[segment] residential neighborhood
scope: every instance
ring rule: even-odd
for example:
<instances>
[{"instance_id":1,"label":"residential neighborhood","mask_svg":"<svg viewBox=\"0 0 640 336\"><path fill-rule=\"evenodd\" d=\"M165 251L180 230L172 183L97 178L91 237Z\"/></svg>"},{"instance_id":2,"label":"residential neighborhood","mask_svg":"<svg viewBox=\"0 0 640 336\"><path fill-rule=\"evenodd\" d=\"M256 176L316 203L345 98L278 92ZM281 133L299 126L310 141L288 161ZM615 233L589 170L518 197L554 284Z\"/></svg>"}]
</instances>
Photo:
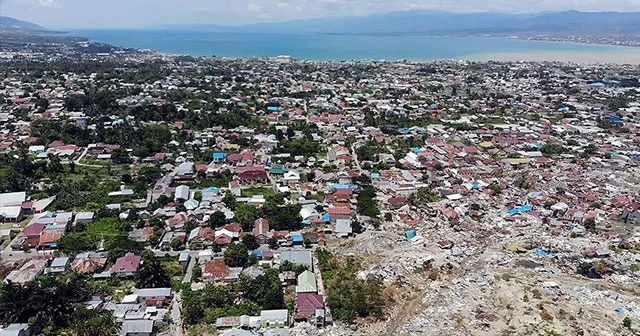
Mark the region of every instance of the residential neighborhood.
<instances>
[{"instance_id":1,"label":"residential neighborhood","mask_svg":"<svg viewBox=\"0 0 640 336\"><path fill-rule=\"evenodd\" d=\"M145 51L76 54L3 51L0 63L0 227L3 289L0 293L0 335L55 335L72 330L75 335L98 335L79 327L91 320L120 335L532 335L543 329L550 335L633 335L622 321L640 322L636 288L640 280L640 168L640 67L628 65L584 65L549 62L382 61L318 62L268 58L238 59L168 55ZM1 309L20 306L23 301L40 303L8 314ZM43 307L60 301L63 308L53 313Z\"/></svg>"}]
</instances>

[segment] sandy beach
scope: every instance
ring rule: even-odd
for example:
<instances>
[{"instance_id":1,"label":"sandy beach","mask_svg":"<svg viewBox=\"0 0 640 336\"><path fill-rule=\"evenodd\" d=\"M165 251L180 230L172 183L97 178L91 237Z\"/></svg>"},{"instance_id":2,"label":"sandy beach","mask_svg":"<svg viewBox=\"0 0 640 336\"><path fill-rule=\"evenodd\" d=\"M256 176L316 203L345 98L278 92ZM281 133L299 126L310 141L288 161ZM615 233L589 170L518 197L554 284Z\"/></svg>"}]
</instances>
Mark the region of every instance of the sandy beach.
<instances>
[{"instance_id":1,"label":"sandy beach","mask_svg":"<svg viewBox=\"0 0 640 336\"><path fill-rule=\"evenodd\" d=\"M607 63L624 64L632 64L636 65L640 64L640 48L624 48L624 49L613 51L593 52L547 51L515 52L493 53L486 53L470 55L463 58L472 61L487 61L491 60L496 61L557 61L587 64L603 64Z\"/></svg>"}]
</instances>

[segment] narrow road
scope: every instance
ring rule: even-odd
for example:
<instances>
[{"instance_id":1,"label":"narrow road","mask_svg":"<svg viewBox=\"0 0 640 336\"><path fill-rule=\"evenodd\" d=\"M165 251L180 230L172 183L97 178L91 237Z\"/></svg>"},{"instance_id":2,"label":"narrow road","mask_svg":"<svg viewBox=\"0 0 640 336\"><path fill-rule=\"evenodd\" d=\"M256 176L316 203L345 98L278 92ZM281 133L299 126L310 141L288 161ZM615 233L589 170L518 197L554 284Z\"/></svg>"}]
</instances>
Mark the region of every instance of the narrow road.
<instances>
[{"instance_id":1,"label":"narrow road","mask_svg":"<svg viewBox=\"0 0 640 336\"><path fill-rule=\"evenodd\" d=\"M331 312L328 304L327 297L322 277L319 266L318 259L315 254L316 247L312 251L313 272L316 273L318 294L322 295L325 307L325 317L332 317Z\"/></svg>"},{"instance_id":2,"label":"narrow road","mask_svg":"<svg viewBox=\"0 0 640 336\"><path fill-rule=\"evenodd\" d=\"M359 160L357 156L356 149L355 147L356 143L354 142L351 146L351 153L355 163L357 167L359 172L362 173L363 171L360 164Z\"/></svg>"},{"instance_id":3,"label":"narrow road","mask_svg":"<svg viewBox=\"0 0 640 336\"><path fill-rule=\"evenodd\" d=\"M195 266L196 262L196 258L192 256L191 256L185 275L183 279L183 283L189 283L191 282L193 270Z\"/></svg>"},{"instance_id":4,"label":"narrow road","mask_svg":"<svg viewBox=\"0 0 640 336\"><path fill-rule=\"evenodd\" d=\"M98 168L102 168L105 166L97 165L93 165L85 164L81 163L82 159L87 155L88 151L88 147L86 147L83 152L74 162L76 165L81 166Z\"/></svg>"},{"instance_id":5,"label":"narrow road","mask_svg":"<svg viewBox=\"0 0 640 336\"><path fill-rule=\"evenodd\" d=\"M172 301L171 316L173 333L173 336L183 336L184 334L182 325L181 314L181 293L176 293Z\"/></svg>"}]
</instances>

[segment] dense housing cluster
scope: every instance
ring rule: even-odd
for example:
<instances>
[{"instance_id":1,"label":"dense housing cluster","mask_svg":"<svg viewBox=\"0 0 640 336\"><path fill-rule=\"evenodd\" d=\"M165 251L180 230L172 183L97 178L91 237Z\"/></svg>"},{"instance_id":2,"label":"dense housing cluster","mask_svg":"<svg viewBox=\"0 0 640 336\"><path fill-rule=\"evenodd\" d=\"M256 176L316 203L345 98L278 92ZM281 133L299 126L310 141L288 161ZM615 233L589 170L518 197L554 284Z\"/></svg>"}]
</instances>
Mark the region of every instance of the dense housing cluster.
<instances>
[{"instance_id":1,"label":"dense housing cluster","mask_svg":"<svg viewBox=\"0 0 640 336\"><path fill-rule=\"evenodd\" d=\"M78 52L75 45L73 54L3 51L0 66L0 200L3 286L0 291L0 335L17 330L48 335L130 335L209 334L234 335L397 334L484 335L580 334L629 335L639 315L635 293L640 262L635 224L640 220L639 169L640 68L634 66L549 63L395 62L304 62L285 57L265 59L194 58L135 51Z\"/></svg>"}]
</instances>

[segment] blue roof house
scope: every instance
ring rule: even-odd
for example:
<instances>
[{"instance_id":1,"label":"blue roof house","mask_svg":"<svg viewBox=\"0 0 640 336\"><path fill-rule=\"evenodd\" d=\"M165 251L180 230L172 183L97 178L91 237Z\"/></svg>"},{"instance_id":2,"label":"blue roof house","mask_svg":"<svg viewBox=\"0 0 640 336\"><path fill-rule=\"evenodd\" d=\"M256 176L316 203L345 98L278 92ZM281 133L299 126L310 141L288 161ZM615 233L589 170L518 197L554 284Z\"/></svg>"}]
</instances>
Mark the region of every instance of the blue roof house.
<instances>
[{"instance_id":1,"label":"blue roof house","mask_svg":"<svg viewBox=\"0 0 640 336\"><path fill-rule=\"evenodd\" d=\"M292 241L294 246L299 246L303 245L304 239L301 233L299 232L293 232L292 234L291 232Z\"/></svg>"},{"instance_id":2,"label":"blue roof house","mask_svg":"<svg viewBox=\"0 0 640 336\"><path fill-rule=\"evenodd\" d=\"M216 152L214 153L213 154L213 160L216 162L222 162L226 161L227 155L226 153L222 152Z\"/></svg>"},{"instance_id":3,"label":"blue roof house","mask_svg":"<svg viewBox=\"0 0 640 336\"><path fill-rule=\"evenodd\" d=\"M514 208L508 211L508 214L512 216L513 215L521 213L525 213L530 211L534 208L532 206L527 204L520 207Z\"/></svg>"}]
</instances>

